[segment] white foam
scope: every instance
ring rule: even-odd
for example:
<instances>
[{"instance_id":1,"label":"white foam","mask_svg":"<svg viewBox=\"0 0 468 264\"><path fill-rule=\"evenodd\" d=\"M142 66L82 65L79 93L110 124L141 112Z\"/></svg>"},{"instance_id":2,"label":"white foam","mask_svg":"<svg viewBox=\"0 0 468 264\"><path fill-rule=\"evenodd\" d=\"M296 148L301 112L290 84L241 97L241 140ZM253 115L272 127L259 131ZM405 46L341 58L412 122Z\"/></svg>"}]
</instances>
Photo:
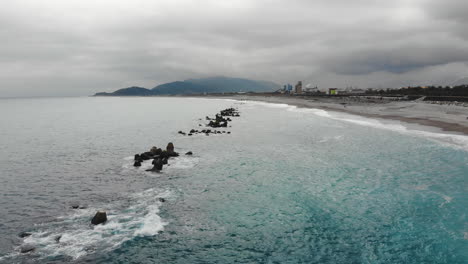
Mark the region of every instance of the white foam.
<instances>
[{"instance_id":1,"label":"white foam","mask_svg":"<svg viewBox=\"0 0 468 264\"><path fill-rule=\"evenodd\" d=\"M172 194L168 191L161 191L154 189L150 189L130 196L132 202L131 206L124 208L116 208L108 210L108 220L105 224L94 226L90 225L90 220L93 215L98 209L94 208L83 210L77 210L73 215L58 218L63 221L53 226L42 226L41 230L32 233L32 235L24 239L23 243L32 245L36 247L36 252L44 257L51 256L65 255L76 259L81 257L96 250L104 251L112 249L131 239L136 236L152 236L163 230L166 224L158 214L161 203L158 198L168 198ZM60 242L55 241L58 236L61 236Z\"/></svg>"},{"instance_id":2,"label":"white foam","mask_svg":"<svg viewBox=\"0 0 468 264\"><path fill-rule=\"evenodd\" d=\"M194 167L198 164L199 160L199 158L195 157L184 157L180 156L169 160L168 163L171 165L163 169L189 169Z\"/></svg>"},{"instance_id":3,"label":"white foam","mask_svg":"<svg viewBox=\"0 0 468 264\"><path fill-rule=\"evenodd\" d=\"M177 169L189 169L194 167L199 163L199 158L192 156L180 156L178 157L173 157L168 160L168 165L164 165L163 171L169 171ZM123 159L126 160L122 166L125 171L135 171L147 173L153 175L158 175L151 172L146 172L146 170L153 168L152 159L148 160L142 162L140 167L133 167L134 161L134 157L127 157Z\"/></svg>"},{"instance_id":4,"label":"white foam","mask_svg":"<svg viewBox=\"0 0 468 264\"><path fill-rule=\"evenodd\" d=\"M433 132L421 130L411 129L401 123L397 123L389 121L384 123L378 120L345 113L331 112L322 109L306 108L298 108L298 107L286 104L279 104L253 101L249 101L250 104L278 108L283 108L288 111L304 113L310 113L319 116L329 118L331 119L375 128L389 130L400 133L420 137L424 137L449 146L463 149L468 151L468 136L454 134Z\"/></svg>"}]
</instances>

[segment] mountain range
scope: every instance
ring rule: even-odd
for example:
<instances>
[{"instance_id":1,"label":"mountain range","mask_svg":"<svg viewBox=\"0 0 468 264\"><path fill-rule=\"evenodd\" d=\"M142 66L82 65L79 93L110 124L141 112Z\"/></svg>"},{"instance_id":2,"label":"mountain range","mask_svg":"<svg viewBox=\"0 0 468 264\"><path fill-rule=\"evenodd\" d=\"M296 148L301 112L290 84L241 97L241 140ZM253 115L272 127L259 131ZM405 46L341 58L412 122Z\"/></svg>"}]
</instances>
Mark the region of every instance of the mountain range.
<instances>
[{"instance_id":1,"label":"mountain range","mask_svg":"<svg viewBox=\"0 0 468 264\"><path fill-rule=\"evenodd\" d=\"M183 81L179 81L162 84L150 89L134 86L117 90L111 93L103 92L96 93L95 96L142 96L165 95L188 95L210 93L225 93L248 92L270 92L280 89L279 85L272 82L244 79L240 78L220 77L209 77L211 78L190 79Z\"/></svg>"}]
</instances>

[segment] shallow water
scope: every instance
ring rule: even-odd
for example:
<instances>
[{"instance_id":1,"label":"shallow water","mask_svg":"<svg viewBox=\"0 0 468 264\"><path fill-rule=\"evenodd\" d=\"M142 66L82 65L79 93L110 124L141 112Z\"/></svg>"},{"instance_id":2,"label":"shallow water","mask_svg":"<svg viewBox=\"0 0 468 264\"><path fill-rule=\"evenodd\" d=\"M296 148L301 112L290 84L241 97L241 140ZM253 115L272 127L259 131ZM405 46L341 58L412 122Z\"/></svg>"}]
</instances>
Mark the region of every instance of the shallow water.
<instances>
[{"instance_id":1,"label":"shallow water","mask_svg":"<svg viewBox=\"0 0 468 264\"><path fill-rule=\"evenodd\" d=\"M2 202L0 206L0 262L185 263L466 263L468 259L467 183L468 167L467 137L414 130L398 123L388 123L342 114L254 102L180 98L46 98L0 100L1 141L0 168ZM182 156L172 160L160 175L144 171L147 165L137 169L132 166L132 156L154 145L164 147L171 140L179 152L194 151L194 157ZM176 131L198 128L199 119L231 106L239 108L242 116L232 121L231 135L213 135L179 136ZM104 226L90 227L90 218L99 209L109 211L109 220ZM20 255L17 248L25 244L35 245L36 252ZM22 240L16 235L23 231L33 232L31 237ZM69 207L77 202L88 209L74 210ZM61 235L59 244L54 239ZM165 204L158 200L165 197Z\"/></svg>"}]
</instances>

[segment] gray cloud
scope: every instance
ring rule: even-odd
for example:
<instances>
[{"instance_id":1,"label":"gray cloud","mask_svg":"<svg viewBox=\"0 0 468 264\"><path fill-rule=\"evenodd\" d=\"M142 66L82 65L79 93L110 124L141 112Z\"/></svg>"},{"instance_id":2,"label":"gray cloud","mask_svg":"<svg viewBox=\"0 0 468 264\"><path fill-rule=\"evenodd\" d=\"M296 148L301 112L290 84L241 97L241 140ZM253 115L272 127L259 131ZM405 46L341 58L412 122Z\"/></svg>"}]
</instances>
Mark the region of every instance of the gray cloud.
<instances>
[{"instance_id":1,"label":"gray cloud","mask_svg":"<svg viewBox=\"0 0 468 264\"><path fill-rule=\"evenodd\" d=\"M126 1L56 0L19 0L6 2L0 10L0 77L2 81L0 96L47 95L87 95L99 91L108 91L131 85L150 87L163 82L215 75L222 75L271 80L281 83L302 80L325 87L355 85L363 87L378 86L394 86L432 82L443 83L467 75L468 47L468 34L463 29L466 19L467 4L462 1L410 0L381 1L361 0L357 1L331 0L306 1L254 0L221 1L209 0L192 1L186 0L157 1L143 0Z\"/></svg>"}]
</instances>

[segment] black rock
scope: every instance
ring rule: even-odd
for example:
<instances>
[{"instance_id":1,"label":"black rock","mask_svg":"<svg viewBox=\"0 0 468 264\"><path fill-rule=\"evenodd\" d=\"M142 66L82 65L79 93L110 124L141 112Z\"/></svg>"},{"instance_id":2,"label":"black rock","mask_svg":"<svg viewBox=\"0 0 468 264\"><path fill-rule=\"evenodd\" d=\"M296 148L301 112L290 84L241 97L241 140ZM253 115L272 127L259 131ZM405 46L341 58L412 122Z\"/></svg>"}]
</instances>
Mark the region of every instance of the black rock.
<instances>
[{"instance_id":1,"label":"black rock","mask_svg":"<svg viewBox=\"0 0 468 264\"><path fill-rule=\"evenodd\" d=\"M153 160L153 164L154 164L153 168L146 171L153 171L157 172L162 170L163 168L163 160L162 158L158 158L158 159Z\"/></svg>"},{"instance_id":2,"label":"black rock","mask_svg":"<svg viewBox=\"0 0 468 264\"><path fill-rule=\"evenodd\" d=\"M134 159L135 160L140 160L141 159L139 154L135 154Z\"/></svg>"},{"instance_id":3,"label":"black rock","mask_svg":"<svg viewBox=\"0 0 468 264\"><path fill-rule=\"evenodd\" d=\"M35 247L33 245L29 244L24 244L26 245L21 246L20 251L22 253L27 253L35 250Z\"/></svg>"},{"instance_id":4,"label":"black rock","mask_svg":"<svg viewBox=\"0 0 468 264\"><path fill-rule=\"evenodd\" d=\"M79 205L78 204L74 204L70 206L72 207L70 208L75 209L79 209Z\"/></svg>"},{"instance_id":5,"label":"black rock","mask_svg":"<svg viewBox=\"0 0 468 264\"><path fill-rule=\"evenodd\" d=\"M232 133L228 131L227 134L231 134Z\"/></svg>"},{"instance_id":6,"label":"black rock","mask_svg":"<svg viewBox=\"0 0 468 264\"><path fill-rule=\"evenodd\" d=\"M163 198L162 198L157 199L161 202L165 202L166 200Z\"/></svg>"},{"instance_id":7,"label":"black rock","mask_svg":"<svg viewBox=\"0 0 468 264\"><path fill-rule=\"evenodd\" d=\"M150 150L150 151L152 154L156 154L156 153L158 149L156 146L153 146Z\"/></svg>"},{"instance_id":8,"label":"black rock","mask_svg":"<svg viewBox=\"0 0 468 264\"><path fill-rule=\"evenodd\" d=\"M152 148L149 153L151 155L154 157L155 155L159 155L162 151L162 149L156 147L152 147Z\"/></svg>"},{"instance_id":9,"label":"black rock","mask_svg":"<svg viewBox=\"0 0 468 264\"><path fill-rule=\"evenodd\" d=\"M168 164L168 158L164 158L163 157L162 162L164 165Z\"/></svg>"},{"instance_id":10,"label":"black rock","mask_svg":"<svg viewBox=\"0 0 468 264\"><path fill-rule=\"evenodd\" d=\"M192 151L190 151L185 154L186 155L193 155Z\"/></svg>"},{"instance_id":11,"label":"black rock","mask_svg":"<svg viewBox=\"0 0 468 264\"><path fill-rule=\"evenodd\" d=\"M152 158L153 156L153 154L149 152L145 152L145 153L140 154L140 159L143 160L148 160Z\"/></svg>"},{"instance_id":12,"label":"black rock","mask_svg":"<svg viewBox=\"0 0 468 264\"><path fill-rule=\"evenodd\" d=\"M189 132L188 136L192 136L194 134L190 133Z\"/></svg>"},{"instance_id":13,"label":"black rock","mask_svg":"<svg viewBox=\"0 0 468 264\"><path fill-rule=\"evenodd\" d=\"M22 232L19 234L17 235L21 238L24 238L32 235L32 233L28 232Z\"/></svg>"},{"instance_id":14,"label":"black rock","mask_svg":"<svg viewBox=\"0 0 468 264\"><path fill-rule=\"evenodd\" d=\"M96 225L103 223L105 223L107 220L107 215L105 211L98 211L92 219L91 222L91 224Z\"/></svg>"},{"instance_id":15,"label":"black rock","mask_svg":"<svg viewBox=\"0 0 468 264\"><path fill-rule=\"evenodd\" d=\"M140 167L141 166L141 162L138 160L136 161L135 161L133 166L136 167Z\"/></svg>"},{"instance_id":16,"label":"black rock","mask_svg":"<svg viewBox=\"0 0 468 264\"><path fill-rule=\"evenodd\" d=\"M62 236L63 235L59 235L54 238L57 243L59 243Z\"/></svg>"},{"instance_id":17,"label":"black rock","mask_svg":"<svg viewBox=\"0 0 468 264\"><path fill-rule=\"evenodd\" d=\"M166 148L166 151L170 153L174 152L174 146L172 142L168 143L168 144Z\"/></svg>"}]
</instances>

